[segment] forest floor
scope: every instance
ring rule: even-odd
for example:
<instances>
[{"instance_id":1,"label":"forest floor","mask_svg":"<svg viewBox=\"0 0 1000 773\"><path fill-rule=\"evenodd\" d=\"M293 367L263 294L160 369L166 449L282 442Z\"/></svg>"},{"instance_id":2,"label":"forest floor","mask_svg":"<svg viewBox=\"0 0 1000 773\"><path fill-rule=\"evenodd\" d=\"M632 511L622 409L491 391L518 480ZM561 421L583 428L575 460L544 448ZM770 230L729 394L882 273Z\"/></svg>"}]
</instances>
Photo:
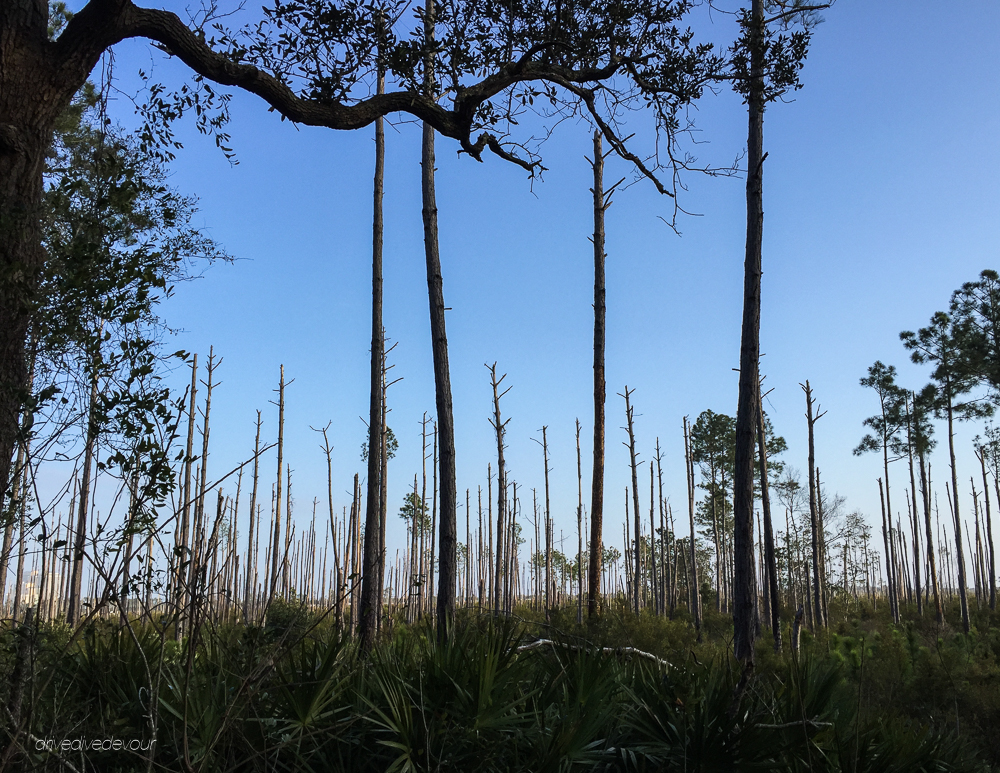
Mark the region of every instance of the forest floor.
<instances>
[{"instance_id":1,"label":"forest floor","mask_svg":"<svg viewBox=\"0 0 1000 773\"><path fill-rule=\"evenodd\" d=\"M699 771L732 770L829 771L1000 771L1000 615L972 604L972 633L956 631L957 604L948 606L945 625L935 624L933 611L904 610L901 625L892 625L885 605L831 603L829 630L803 633L798 653L789 651L790 620L783 621L783 652L775 654L770 630L761 628L753 677L740 693L741 666L731 657L732 623L707 597L701 642L683 608L671 620L609 604L598 619L578 625L576 604L543 613L524 606L509 618L463 609L449 644L439 645L429 620L388 625L374 651L363 657L350 638L339 636L332 617L276 602L264 626L206 622L179 643L163 627L108 619L91 622L74 635L61 623L0 631L0 694L4 747L0 770L341 771Z\"/></svg>"}]
</instances>

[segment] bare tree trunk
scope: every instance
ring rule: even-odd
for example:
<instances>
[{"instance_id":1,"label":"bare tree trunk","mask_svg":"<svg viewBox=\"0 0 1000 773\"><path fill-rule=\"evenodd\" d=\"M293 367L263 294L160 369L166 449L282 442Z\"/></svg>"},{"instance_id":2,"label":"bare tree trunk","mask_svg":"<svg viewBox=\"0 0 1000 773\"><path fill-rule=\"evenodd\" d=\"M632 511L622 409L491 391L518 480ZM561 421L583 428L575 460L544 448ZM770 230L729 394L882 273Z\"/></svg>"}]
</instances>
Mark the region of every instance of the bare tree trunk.
<instances>
[{"instance_id":1,"label":"bare tree trunk","mask_svg":"<svg viewBox=\"0 0 1000 773\"><path fill-rule=\"evenodd\" d=\"M769 485L767 467L767 454L763 413L758 389L758 408L757 439L760 474L760 491L763 515L763 529L767 583L768 604L775 652L781 652L780 607L780 598L778 586L776 557L769 494Z\"/></svg>"},{"instance_id":2,"label":"bare tree trunk","mask_svg":"<svg viewBox=\"0 0 1000 773\"><path fill-rule=\"evenodd\" d=\"M552 574L552 527L550 511L549 474L547 444L547 426L542 426L543 439L542 444L543 452L545 494L545 518L544 522L545 534L545 581L546 585L544 597L546 621L549 621L554 592L554 586Z\"/></svg>"},{"instance_id":3,"label":"bare tree trunk","mask_svg":"<svg viewBox=\"0 0 1000 773\"><path fill-rule=\"evenodd\" d=\"M385 341L382 323L382 201L385 172L385 129L382 117L375 120L375 171L372 224L372 330L371 361L368 408L368 471L365 522L364 564L361 571L361 599L358 623L358 639L362 652L368 653L374 644L379 612L379 585L378 568L380 556L380 525L382 494L382 406L385 383ZM385 73L379 56L377 87L379 95L385 91Z\"/></svg>"},{"instance_id":4,"label":"bare tree trunk","mask_svg":"<svg viewBox=\"0 0 1000 773\"><path fill-rule=\"evenodd\" d=\"M985 452L981 449L978 453L981 464L984 488L986 527L986 538L988 549L989 604L991 610L996 610L996 581L995 558L995 549L993 539L990 496L985 461Z\"/></svg>"},{"instance_id":5,"label":"bare tree trunk","mask_svg":"<svg viewBox=\"0 0 1000 773\"><path fill-rule=\"evenodd\" d=\"M659 615L665 615L667 610L667 597L671 581L669 564L666 557L667 553L668 532L666 528L664 514L663 480L662 471L662 456L658 436L656 442L657 484L658 484L657 493L660 530L659 552L660 558Z\"/></svg>"},{"instance_id":6,"label":"bare tree trunk","mask_svg":"<svg viewBox=\"0 0 1000 773\"><path fill-rule=\"evenodd\" d=\"M955 526L955 544L958 582L963 628L964 633L968 634L970 630L970 622L966 586L966 571L962 538L957 479L956 457L955 456L953 423L954 413L951 390L952 385L948 384L947 410L949 453L951 470L953 507Z\"/></svg>"},{"instance_id":7,"label":"bare tree trunk","mask_svg":"<svg viewBox=\"0 0 1000 773\"><path fill-rule=\"evenodd\" d=\"M505 445L504 440L506 425L510 420L502 421L500 410L500 399L509 391L510 387L499 393L500 385L506 374L497 379L496 374L496 362L490 368L494 407L494 417L490 421L495 431L497 443L498 463L498 484L496 533L497 537L496 566L494 577L494 615L498 616L501 608L504 571L504 519L506 503L506 490L504 449Z\"/></svg>"},{"instance_id":8,"label":"bare tree trunk","mask_svg":"<svg viewBox=\"0 0 1000 773\"><path fill-rule=\"evenodd\" d=\"M930 579L934 597L936 620L938 624L943 623L944 619L936 563L930 505L930 495L925 460L922 453L918 457L921 486L921 497L923 506L927 543L927 549Z\"/></svg>"},{"instance_id":9,"label":"bare tree trunk","mask_svg":"<svg viewBox=\"0 0 1000 773\"><path fill-rule=\"evenodd\" d=\"M577 624L582 625L583 583L582 565L583 561L583 532L582 513L583 509L582 498L582 462L580 444L580 436L581 428L579 419L576 419L576 444L578 468L578 500L577 515L578 537L577 571L578 597Z\"/></svg>"},{"instance_id":10,"label":"bare tree trunk","mask_svg":"<svg viewBox=\"0 0 1000 773\"><path fill-rule=\"evenodd\" d=\"M702 615L695 542L695 529L694 514L695 506L694 473L690 439L690 429L687 418L685 416L684 423L685 457L689 513L690 543L690 569L689 582L691 586L689 590L689 604L697 635L697 640L701 642L701 619Z\"/></svg>"},{"instance_id":11,"label":"bare tree trunk","mask_svg":"<svg viewBox=\"0 0 1000 773\"><path fill-rule=\"evenodd\" d=\"M425 123L423 129L422 154L422 189L424 236L434 366L437 418L439 425L441 506L439 532L440 552L437 612L438 639L444 641L453 622L456 585L457 495L454 425L445 318L445 309L438 237L438 225L434 174L435 160L433 127ZM435 0L426 0L424 16L425 41L430 44L434 39ZM429 51L425 60L425 91L430 95L436 94L434 54Z\"/></svg>"},{"instance_id":12,"label":"bare tree trunk","mask_svg":"<svg viewBox=\"0 0 1000 773\"><path fill-rule=\"evenodd\" d=\"M283 437L284 415L284 392L285 386L283 364L280 368L279 391L279 412L277 458L277 479L275 501L275 512L273 538L271 554L271 569L270 582L265 610L273 598L277 588L279 561L282 554L281 545L281 511L283 468Z\"/></svg>"},{"instance_id":13,"label":"bare tree trunk","mask_svg":"<svg viewBox=\"0 0 1000 773\"><path fill-rule=\"evenodd\" d=\"M882 510L882 522L883 538L885 546L885 555L887 586L887 590L889 598L890 611L895 623L899 624L898 596L895 586L895 579L892 572L893 563L892 559L893 553L890 536L886 526L887 515L885 505L882 480L879 478L880 499ZM891 519L889 522L891 529Z\"/></svg>"},{"instance_id":14,"label":"bare tree trunk","mask_svg":"<svg viewBox=\"0 0 1000 773\"><path fill-rule=\"evenodd\" d=\"M651 581L651 593L653 605L653 609L655 616L660 614L660 605L659 584L657 571L656 548L655 503L655 487L653 463L651 459L649 464L650 476L650 508L649 512L650 526L650 559Z\"/></svg>"},{"instance_id":15,"label":"bare tree trunk","mask_svg":"<svg viewBox=\"0 0 1000 773\"><path fill-rule=\"evenodd\" d=\"M637 472L633 416L634 410L630 403L630 396L635 390L629 390L626 384L624 394L618 393L625 399L626 407L626 427L629 440L625 445L629 448L632 485L633 509L635 531L634 552L634 566L632 580L633 610L637 616L640 610L641 560L640 540L641 518L639 503Z\"/></svg>"},{"instance_id":16,"label":"bare tree trunk","mask_svg":"<svg viewBox=\"0 0 1000 773\"><path fill-rule=\"evenodd\" d=\"M362 574L361 606L358 633L361 650L367 653L374 646L379 611L378 607L379 587L377 567L379 562L381 499L384 376L383 291L382 259L383 249L383 208L385 140L384 135L384 121L380 116L375 123L375 161L373 203L372 300L372 329L370 363L370 385L367 486L364 559ZM377 93L384 93L385 78L380 56L377 78Z\"/></svg>"},{"instance_id":17,"label":"bare tree trunk","mask_svg":"<svg viewBox=\"0 0 1000 773\"><path fill-rule=\"evenodd\" d=\"M743 685L753 669L757 619L755 576L753 562L753 448L759 408L759 378L763 205L762 195L763 139L763 118L765 103L764 62L764 39L765 25L763 0L753 0L751 5L750 80L748 93L747 224L744 275L744 294L736 432L734 479L734 587L733 597L734 637L734 655L744 666Z\"/></svg>"},{"instance_id":18,"label":"bare tree trunk","mask_svg":"<svg viewBox=\"0 0 1000 773\"><path fill-rule=\"evenodd\" d=\"M821 544L822 539L816 478L814 440L814 425L826 412L814 414L811 388L808 379L804 385L800 385L805 393L807 403L808 441L808 466L811 528L812 542L812 568L813 580L812 599L814 607L813 614L815 625L822 628L826 626L822 600L822 586L821 563L822 559Z\"/></svg>"},{"instance_id":19,"label":"bare tree trunk","mask_svg":"<svg viewBox=\"0 0 1000 773\"><path fill-rule=\"evenodd\" d=\"M917 604L918 615L923 616L923 598L921 591L920 558L919 537L920 533L916 489L912 436L912 420L911 411L907 394L907 448L909 472L911 487L912 511L913 569L914 587Z\"/></svg>"},{"instance_id":20,"label":"bare tree trunk","mask_svg":"<svg viewBox=\"0 0 1000 773\"><path fill-rule=\"evenodd\" d=\"M603 185L604 156L600 131L595 129L593 166L594 180L593 194L594 208L594 375L594 436L591 511L591 531L588 588L588 616L595 617L599 610L601 569L603 547L603 515L605 448L605 403L606 399L605 356L606 331L605 246L604 218L608 203L605 199Z\"/></svg>"},{"instance_id":21,"label":"bare tree trunk","mask_svg":"<svg viewBox=\"0 0 1000 773\"><path fill-rule=\"evenodd\" d=\"M261 411L257 410L257 417L252 487L251 491L250 514L247 540L248 540L246 572L244 598L244 619L249 620L252 601L253 585L253 575L250 570L251 564L254 560L255 523L259 478L260 434L262 420ZM332 519L332 491L331 493L331 521Z\"/></svg>"},{"instance_id":22,"label":"bare tree trunk","mask_svg":"<svg viewBox=\"0 0 1000 773\"><path fill-rule=\"evenodd\" d=\"M91 478L97 435L96 417L97 387L97 373L92 373L87 424L87 436L84 454L84 463L82 476L77 524L74 533L73 558L66 623L71 627L75 626L81 617L80 613L84 551L87 525L87 514L90 504Z\"/></svg>"}]
</instances>

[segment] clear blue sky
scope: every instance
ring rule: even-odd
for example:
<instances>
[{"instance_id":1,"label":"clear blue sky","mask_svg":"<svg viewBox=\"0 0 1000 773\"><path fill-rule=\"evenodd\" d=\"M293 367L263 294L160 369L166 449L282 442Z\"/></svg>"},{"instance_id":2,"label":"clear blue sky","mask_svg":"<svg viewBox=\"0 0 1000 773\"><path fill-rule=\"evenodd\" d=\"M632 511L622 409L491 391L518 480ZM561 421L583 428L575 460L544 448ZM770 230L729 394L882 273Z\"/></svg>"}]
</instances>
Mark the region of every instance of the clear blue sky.
<instances>
[{"instance_id":1,"label":"clear blue sky","mask_svg":"<svg viewBox=\"0 0 1000 773\"><path fill-rule=\"evenodd\" d=\"M1000 4L976 2L840 0L817 30L798 94L765 116L765 209L762 347L772 420L790 446L783 459L804 472L807 458L802 382L809 379L826 417L817 426L816 455L828 489L847 496L847 506L877 517L880 459L851 455L877 403L857 382L876 358L898 365L904 385L922 386L928 372L909 364L897 333L924 325L959 285L1000 262ZM281 364L294 383L287 391L286 459L293 469L297 513L302 523L325 490L325 467L313 427L332 421L336 506L347 505L367 416L373 131L343 133L284 124L255 97L236 93L230 130L240 164L233 168L211 142L184 123L171 184L201 198L199 222L241 262L214 267L163 307L168 322L183 329L176 345L205 356L211 344L224 359L213 401L211 472L222 473L251 453L256 408L264 410L266 438L276 436L277 409L270 405ZM487 362L507 373L508 465L528 508L531 488L543 486L539 428L549 425L555 532L575 530L576 480L574 418L583 423L584 499L588 502L592 423L592 286L590 134L586 125L564 124L545 150L545 181L530 184L523 170L488 156L483 164L457 155L454 141L438 139L440 231L455 411L459 491L485 484L487 463L495 459ZM608 214L608 394L606 542L619 542L628 469L621 392L626 384L634 391L640 459L649 460L658 435L665 453L665 487L680 514L685 506L681 417L711 410L735 415L745 220L743 180L689 178L682 205L700 217L681 217L679 238L658 219L671 205L643 181L618 194ZM419 126L409 123L387 131L385 274L385 326L395 342L390 422L401 445L390 466L390 562L404 532L396 513L419 465L419 419L434 403L419 197ZM707 163L728 163L745 147L746 110L731 93L704 99L696 116L701 131L697 155ZM176 84L184 71L139 42L117 47L115 69L126 89L138 67L157 61L157 74ZM696 20L703 35L722 40L733 35L733 19L700 13ZM121 98L111 108L122 123L135 123L130 102ZM631 172L614 158L606 170L609 183ZM971 453L963 454L960 480L972 473ZM962 427L958 441L966 448L976 430ZM939 454L936 477L942 481L947 458ZM273 451L263 467L273 477Z\"/></svg>"}]
</instances>

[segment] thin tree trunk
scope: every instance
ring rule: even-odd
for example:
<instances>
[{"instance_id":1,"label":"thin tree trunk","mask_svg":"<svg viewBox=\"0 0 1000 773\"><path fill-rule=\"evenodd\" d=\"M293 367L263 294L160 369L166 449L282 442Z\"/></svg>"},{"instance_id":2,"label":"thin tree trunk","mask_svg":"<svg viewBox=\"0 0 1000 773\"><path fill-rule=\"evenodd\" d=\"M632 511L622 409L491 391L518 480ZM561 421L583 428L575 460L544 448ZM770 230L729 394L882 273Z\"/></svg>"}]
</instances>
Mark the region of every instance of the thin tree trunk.
<instances>
[{"instance_id":1,"label":"thin tree trunk","mask_svg":"<svg viewBox=\"0 0 1000 773\"><path fill-rule=\"evenodd\" d=\"M578 500L577 515L578 537L577 572L578 593L577 604L577 624L582 625L583 593L583 579L582 566L584 558L583 543L583 531L582 514L583 510L582 497L582 461L580 443L581 424L577 418L576 423L576 444L578 468Z\"/></svg>"},{"instance_id":2,"label":"thin tree trunk","mask_svg":"<svg viewBox=\"0 0 1000 773\"><path fill-rule=\"evenodd\" d=\"M701 603L696 556L694 511L695 507L694 476L693 461L690 444L690 428L686 416L684 422L684 432L687 487L689 510L690 546L690 570L689 581L691 586L689 590L689 603L697 635L697 640L701 642Z\"/></svg>"},{"instance_id":3,"label":"thin tree trunk","mask_svg":"<svg viewBox=\"0 0 1000 773\"><path fill-rule=\"evenodd\" d=\"M545 494L545 580L546 584L545 595L545 609L546 621L550 620L550 614L554 589L552 574L552 526L550 514L549 472L547 444L547 426L542 426L543 439L542 443L543 451Z\"/></svg>"},{"instance_id":4,"label":"thin tree trunk","mask_svg":"<svg viewBox=\"0 0 1000 773\"><path fill-rule=\"evenodd\" d=\"M603 515L605 448L605 410L606 392L605 369L605 346L606 340L605 239L604 220L608 203L605 199L603 185L604 156L600 131L595 129L593 166L594 182L593 192L594 210L594 431L591 511L591 531L588 585L588 616L595 617L599 610L601 570L603 547Z\"/></svg>"},{"instance_id":5,"label":"thin tree trunk","mask_svg":"<svg viewBox=\"0 0 1000 773\"><path fill-rule=\"evenodd\" d=\"M808 466L812 554L812 569L813 579L812 599L814 607L813 614L814 622L817 627L826 627L826 622L822 605L821 546L821 528L816 480L814 441L814 425L826 412L813 414L813 399L810 385L808 379L802 387L806 395L808 431Z\"/></svg>"},{"instance_id":6,"label":"thin tree trunk","mask_svg":"<svg viewBox=\"0 0 1000 773\"><path fill-rule=\"evenodd\" d=\"M889 605L891 614L895 623L899 624L898 597L895 587L895 579L892 573L892 558L893 552L889 532L886 524L887 518L882 479L879 479L880 498L880 502L882 510L882 524L883 538L885 546L885 554L887 589Z\"/></svg>"},{"instance_id":7,"label":"thin tree trunk","mask_svg":"<svg viewBox=\"0 0 1000 773\"><path fill-rule=\"evenodd\" d=\"M504 571L504 519L506 503L506 494L504 449L505 445L504 440L506 424L511 420L502 421L500 410L500 400L509 389L499 392L500 384L506 376L506 373L497 380L496 373L496 362L493 366L489 367L493 392L494 416L490 421L494 428L497 442L498 464L498 481L496 535L496 569L494 575L494 615L499 615L501 609Z\"/></svg>"},{"instance_id":8,"label":"thin tree trunk","mask_svg":"<svg viewBox=\"0 0 1000 773\"><path fill-rule=\"evenodd\" d=\"M960 513L957 482L957 471L954 444L954 436L953 425L954 413L950 383L947 387L947 413L949 452L951 470L953 509L955 525L955 542L958 585L962 617L963 630L967 635L970 631L970 622L966 589L966 573L962 540Z\"/></svg>"},{"instance_id":9,"label":"thin tree trunk","mask_svg":"<svg viewBox=\"0 0 1000 773\"><path fill-rule=\"evenodd\" d=\"M650 473L650 508L649 512L650 524L650 554L651 584L651 592L654 614L659 615L660 611L658 590L659 586L657 570L656 549L655 506L655 485L653 464L651 460L649 465Z\"/></svg>"},{"instance_id":10,"label":"thin tree trunk","mask_svg":"<svg viewBox=\"0 0 1000 773\"><path fill-rule=\"evenodd\" d=\"M629 440L626 445L629 449L632 485L633 509L635 533L632 580L633 612L638 616L640 609L641 560L640 540L641 518L639 502L636 455L633 417L634 409L630 403L630 396L635 390L630 391L626 384L624 392L621 396L625 399L626 407L626 427Z\"/></svg>"},{"instance_id":11,"label":"thin tree trunk","mask_svg":"<svg viewBox=\"0 0 1000 773\"><path fill-rule=\"evenodd\" d=\"M911 488L912 510L912 523L914 587L917 601L918 615L923 616L923 598L921 592L919 530L919 515L917 505L912 436L912 417L907 394L907 446L908 462Z\"/></svg>"},{"instance_id":12,"label":"thin tree trunk","mask_svg":"<svg viewBox=\"0 0 1000 773\"><path fill-rule=\"evenodd\" d=\"M775 652L781 652L780 609L780 597L778 587L777 566L769 494L769 485L767 467L767 454L763 413L758 389L758 412L757 437L760 483L760 489L763 517L763 529L767 583L768 604Z\"/></svg>"},{"instance_id":13,"label":"thin tree trunk","mask_svg":"<svg viewBox=\"0 0 1000 773\"><path fill-rule=\"evenodd\" d=\"M91 483L91 472L93 465L97 435L96 403L98 398L97 387L97 375L95 371L91 379L91 389L88 408L87 431L78 515L74 538L73 560L66 622L71 627L75 626L80 618L84 550L87 525L87 515L90 503Z\"/></svg>"},{"instance_id":14,"label":"thin tree trunk","mask_svg":"<svg viewBox=\"0 0 1000 773\"><path fill-rule=\"evenodd\" d=\"M988 553L988 567L989 603L991 611L996 609L996 585L995 552L992 527L991 506L985 459L985 451L981 450L978 453L981 462L984 490L986 526L986 537Z\"/></svg>"},{"instance_id":15,"label":"thin tree trunk","mask_svg":"<svg viewBox=\"0 0 1000 773\"><path fill-rule=\"evenodd\" d=\"M271 571L269 581L270 582L265 610L273 598L277 588L278 574L280 555L282 554L280 537L281 533L281 511L283 468L283 438L284 416L284 391L285 387L283 363L280 367L279 390L279 412L277 458L277 480L275 498L275 510L273 538L271 554Z\"/></svg>"}]
</instances>

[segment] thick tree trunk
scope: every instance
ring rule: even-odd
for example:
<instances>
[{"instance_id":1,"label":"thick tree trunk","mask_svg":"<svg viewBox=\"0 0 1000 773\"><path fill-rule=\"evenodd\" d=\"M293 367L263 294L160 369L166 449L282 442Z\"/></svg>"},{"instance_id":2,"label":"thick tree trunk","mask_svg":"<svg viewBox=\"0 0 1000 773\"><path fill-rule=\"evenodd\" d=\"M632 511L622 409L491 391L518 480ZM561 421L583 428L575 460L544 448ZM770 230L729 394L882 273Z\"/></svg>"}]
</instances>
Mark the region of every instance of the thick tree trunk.
<instances>
[{"instance_id":1,"label":"thick tree trunk","mask_svg":"<svg viewBox=\"0 0 1000 773\"><path fill-rule=\"evenodd\" d=\"M439 433L440 506L439 535L440 552L437 609L437 626L439 641L445 639L453 621L457 572L457 515L456 511L457 493L453 408L449 366L442 277L438 236L438 215L435 190L435 136L433 127L426 123L423 127L422 154L422 208L435 385L436 404ZM424 17L425 38L428 42L434 39L435 0L427 0ZM425 66L425 89L429 95L435 94L433 56L429 54Z\"/></svg>"},{"instance_id":2,"label":"thick tree trunk","mask_svg":"<svg viewBox=\"0 0 1000 773\"><path fill-rule=\"evenodd\" d=\"M600 595L600 585L603 544L603 508L604 492L606 383L605 379L606 305L605 276L605 239L604 222L606 208L603 187L603 171L604 159L601 132L595 129L593 166L594 180L593 194L594 208L594 432L591 509L591 530L588 585L588 616L593 617L598 614Z\"/></svg>"},{"instance_id":3,"label":"thick tree trunk","mask_svg":"<svg viewBox=\"0 0 1000 773\"><path fill-rule=\"evenodd\" d=\"M753 512L754 442L759 406L759 354L763 210L762 187L764 87L764 51L763 44L764 22L763 0L753 0L751 9L753 29L751 38L750 65L751 81L747 99L749 119L748 123L747 226L744 273L744 299L740 359L739 392L737 412L734 484L734 587L732 603L734 621L734 654L744 665L746 675L753 667L757 620L757 604L753 552Z\"/></svg>"},{"instance_id":4,"label":"thick tree trunk","mask_svg":"<svg viewBox=\"0 0 1000 773\"><path fill-rule=\"evenodd\" d=\"M383 430L383 360L384 348L382 314L383 279L382 272L383 232L384 128L383 119L378 118L375 129L375 158L373 216L372 291L372 328L370 370L370 396L365 540L359 627L358 631L360 646L363 652L369 652L374 644L379 612L378 603L381 578L376 576L380 564L382 448ZM384 92L384 72L378 72L378 93Z\"/></svg>"}]
</instances>

